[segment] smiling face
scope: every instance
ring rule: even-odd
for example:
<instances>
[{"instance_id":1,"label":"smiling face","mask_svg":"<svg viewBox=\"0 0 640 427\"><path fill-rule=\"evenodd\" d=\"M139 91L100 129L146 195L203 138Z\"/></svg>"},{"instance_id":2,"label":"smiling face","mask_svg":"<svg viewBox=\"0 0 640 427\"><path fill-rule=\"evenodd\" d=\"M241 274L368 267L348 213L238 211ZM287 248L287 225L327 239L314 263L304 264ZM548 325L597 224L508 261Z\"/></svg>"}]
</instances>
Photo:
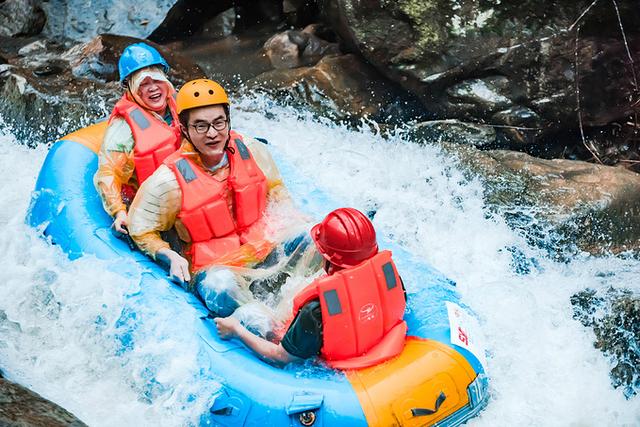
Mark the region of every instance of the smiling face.
<instances>
[{"instance_id":1,"label":"smiling face","mask_svg":"<svg viewBox=\"0 0 640 427\"><path fill-rule=\"evenodd\" d=\"M189 110L187 129L183 128L183 132L187 133L191 142L200 153L203 161L220 159L224 152L225 145L229 136L228 118L222 105L212 105ZM226 127L221 130L215 130L213 126L209 126L207 131L201 134L196 131L196 126L200 125L204 127L210 124L217 124L220 128L222 123L226 123Z\"/></svg>"},{"instance_id":2,"label":"smiling face","mask_svg":"<svg viewBox=\"0 0 640 427\"><path fill-rule=\"evenodd\" d=\"M167 106L168 89L166 83L162 81L155 80L147 75L141 82L137 91L137 94L150 110L163 113Z\"/></svg>"}]
</instances>

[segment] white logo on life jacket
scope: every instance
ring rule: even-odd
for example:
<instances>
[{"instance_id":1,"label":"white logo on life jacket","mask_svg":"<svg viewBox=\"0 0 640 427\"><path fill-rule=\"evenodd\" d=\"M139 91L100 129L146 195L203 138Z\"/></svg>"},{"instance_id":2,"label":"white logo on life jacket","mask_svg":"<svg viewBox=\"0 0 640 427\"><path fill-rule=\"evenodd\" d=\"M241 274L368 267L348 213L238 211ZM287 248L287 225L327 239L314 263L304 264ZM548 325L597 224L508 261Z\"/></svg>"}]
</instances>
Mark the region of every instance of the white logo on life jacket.
<instances>
[{"instance_id":1,"label":"white logo on life jacket","mask_svg":"<svg viewBox=\"0 0 640 427\"><path fill-rule=\"evenodd\" d=\"M369 321L376 317L377 312L377 308L375 304L373 303L369 303L362 306L359 312L359 320L362 322Z\"/></svg>"}]
</instances>

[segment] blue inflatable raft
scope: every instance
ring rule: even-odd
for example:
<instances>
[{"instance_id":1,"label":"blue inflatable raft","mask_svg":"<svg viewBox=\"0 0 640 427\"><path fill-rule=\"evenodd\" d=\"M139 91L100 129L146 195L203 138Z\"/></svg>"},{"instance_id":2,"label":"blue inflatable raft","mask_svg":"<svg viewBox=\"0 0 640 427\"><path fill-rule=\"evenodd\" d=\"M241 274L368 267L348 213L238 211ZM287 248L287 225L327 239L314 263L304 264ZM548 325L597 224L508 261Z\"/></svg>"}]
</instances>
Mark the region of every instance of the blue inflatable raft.
<instances>
[{"instance_id":1,"label":"blue inflatable raft","mask_svg":"<svg viewBox=\"0 0 640 427\"><path fill-rule=\"evenodd\" d=\"M280 369L263 362L236 340L221 340L212 321L206 318L207 310L197 298L169 282L165 271L141 253L130 249L127 243L113 236L110 230L111 219L104 211L94 188L92 179L97 167L97 154L106 126L100 123L66 136L52 147L40 172L28 218L29 223L40 230L72 258L90 255L107 260L134 259L142 274L122 273L140 279L140 292L132 296L122 320L135 324L137 308L154 304L182 304L181 315L193 317L193 330L183 332L197 337L203 362L200 373L203 377L219 379L223 386L211 391L212 406L200 418L201 425L242 426L424 426L428 425L457 426L476 415L487 404L487 379L484 368L484 353L476 320L467 308L461 305L454 283L392 243L380 241L380 247L392 250L396 264L408 288L408 308L404 318L408 324L407 344L401 355L383 364L362 370L341 372L320 367L309 372L308 367ZM320 218L338 205L297 173L294 167L273 152L273 156L294 199L307 214ZM136 345L123 338L123 347Z\"/></svg>"}]
</instances>

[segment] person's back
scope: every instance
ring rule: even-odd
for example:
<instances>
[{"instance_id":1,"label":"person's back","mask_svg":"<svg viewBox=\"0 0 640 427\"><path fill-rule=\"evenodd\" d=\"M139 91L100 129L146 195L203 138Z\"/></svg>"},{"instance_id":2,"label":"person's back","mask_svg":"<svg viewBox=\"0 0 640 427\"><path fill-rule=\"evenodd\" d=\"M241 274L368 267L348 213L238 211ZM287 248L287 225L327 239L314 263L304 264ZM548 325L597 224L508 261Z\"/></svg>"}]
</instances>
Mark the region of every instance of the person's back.
<instances>
[{"instance_id":1,"label":"person's back","mask_svg":"<svg viewBox=\"0 0 640 427\"><path fill-rule=\"evenodd\" d=\"M389 251L378 251L373 225L365 215L353 208L342 208L332 212L320 223L311 230L311 236L324 259L326 275L317 279L298 293L294 300L293 318L279 344L273 344L254 336L233 318L216 318L218 329L223 338L237 336L262 357L273 362L286 363L298 359L319 355L332 366L339 369L355 369L373 365L392 358L402 351L407 328L403 318L406 303L403 285Z\"/></svg>"}]
</instances>

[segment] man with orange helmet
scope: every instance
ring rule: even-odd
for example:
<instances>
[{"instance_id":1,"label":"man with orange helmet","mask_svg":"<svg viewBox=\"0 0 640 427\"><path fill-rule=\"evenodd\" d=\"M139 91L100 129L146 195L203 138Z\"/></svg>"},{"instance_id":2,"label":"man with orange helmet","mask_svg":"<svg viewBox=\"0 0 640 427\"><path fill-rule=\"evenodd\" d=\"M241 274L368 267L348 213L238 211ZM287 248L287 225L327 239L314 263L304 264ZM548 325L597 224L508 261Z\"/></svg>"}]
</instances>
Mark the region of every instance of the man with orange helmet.
<instances>
[{"instance_id":1,"label":"man with orange helmet","mask_svg":"<svg viewBox=\"0 0 640 427\"><path fill-rule=\"evenodd\" d=\"M279 344L272 343L251 333L235 317L215 318L220 337L227 339L237 337L260 356L268 361L283 364L299 359L320 355L330 365L338 369L359 369L383 362L399 354L403 350L407 326L403 319L406 302L404 288L389 251L379 251L373 226L369 219L358 210L351 208L341 208L330 213L323 221L312 228L311 235L317 249L325 260L326 275L318 278L296 295L293 306L293 318Z\"/></svg>"},{"instance_id":2,"label":"man with orange helmet","mask_svg":"<svg viewBox=\"0 0 640 427\"><path fill-rule=\"evenodd\" d=\"M179 283L190 282L192 273L215 264L229 265L238 263L249 264L262 261L275 245L265 238L263 215L267 201L287 197L277 168L264 144L252 138L247 138L230 129L229 100L223 88L216 82L206 79L199 79L185 83L178 93L176 101L183 141L180 150L167 158L164 162L141 186L130 208L130 234L140 249L155 259L164 261L169 267L170 278ZM174 249L159 234L175 227L182 247Z\"/></svg>"},{"instance_id":3,"label":"man with orange helmet","mask_svg":"<svg viewBox=\"0 0 640 427\"><path fill-rule=\"evenodd\" d=\"M145 43L136 43L125 47L118 63L121 84L125 87L125 93L113 109L98 157L98 169L94 177L94 184L101 198L105 209L114 219L113 225L116 231L126 234L126 228L128 224L127 205L132 199L139 185L153 173L165 158L177 150L180 144L180 131L174 98L175 90L166 75L170 66L156 49Z\"/></svg>"}]
</instances>

